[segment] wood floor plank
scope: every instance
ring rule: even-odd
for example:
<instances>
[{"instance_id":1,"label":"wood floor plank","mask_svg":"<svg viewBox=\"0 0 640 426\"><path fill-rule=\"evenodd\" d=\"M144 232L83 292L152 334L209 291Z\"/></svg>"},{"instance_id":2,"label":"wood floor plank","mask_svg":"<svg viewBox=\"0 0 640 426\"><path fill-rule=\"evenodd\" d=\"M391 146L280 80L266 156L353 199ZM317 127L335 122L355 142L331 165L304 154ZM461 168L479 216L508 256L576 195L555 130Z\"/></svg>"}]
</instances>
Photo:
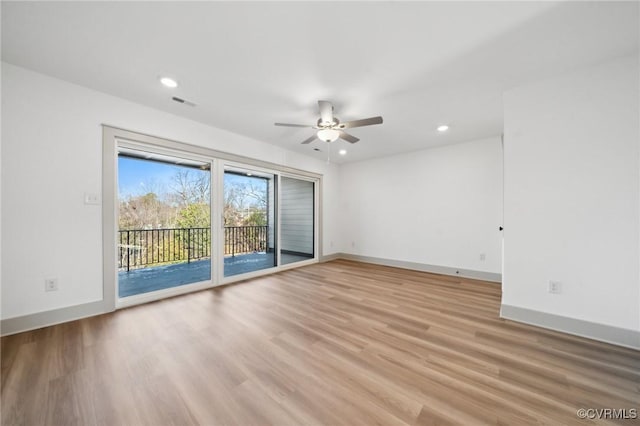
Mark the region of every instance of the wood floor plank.
<instances>
[{"instance_id":1,"label":"wood floor plank","mask_svg":"<svg viewBox=\"0 0 640 426\"><path fill-rule=\"evenodd\" d=\"M341 260L318 264L67 323L2 338L1 371L1 424L6 425L416 425L640 424L640 419L579 419L575 412L580 408L640 409L640 352L500 319L500 284Z\"/></svg>"}]
</instances>

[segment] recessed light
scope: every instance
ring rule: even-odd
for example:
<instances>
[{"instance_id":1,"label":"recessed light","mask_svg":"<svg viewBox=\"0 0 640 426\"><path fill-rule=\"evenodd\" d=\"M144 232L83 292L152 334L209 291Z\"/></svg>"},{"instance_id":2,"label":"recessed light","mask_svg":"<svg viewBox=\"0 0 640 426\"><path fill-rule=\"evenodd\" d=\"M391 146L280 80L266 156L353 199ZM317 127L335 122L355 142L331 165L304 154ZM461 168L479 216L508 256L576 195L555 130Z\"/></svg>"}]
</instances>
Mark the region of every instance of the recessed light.
<instances>
[{"instance_id":1,"label":"recessed light","mask_svg":"<svg viewBox=\"0 0 640 426\"><path fill-rule=\"evenodd\" d=\"M247 173L246 175L249 177L253 176L252 175L252 173Z\"/></svg>"},{"instance_id":2,"label":"recessed light","mask_svg":"<svg viewBox=\"0 0 640 426\"><path fill-rule=\"evenodd\" d=\"M344 149L340 149L342 150L339 150L339 154L342 155L346 155L347 153L348 152Z\"/></svg>"},{"instance_id":3,"label":"recessed light","mask_svg":"<svg viewBox=\"0 0 640 426\"><path fill-rule=\"evenodd\" d=\"M177 81L168 77L162 77L160 80L161 83L165 86L171 88L176 88L178 85Z\"/></svg>"},{"instance_id":4,"label":"recessed light","mask_svg":"<svg viewBox=\"0 0 640 426\"><path fill-rule=\"evenodd\" d=\"M437 130L440 132L446 132L449 128L449 126L447 125L441 125L437 127Z\"/></svg>"}]
</instances>

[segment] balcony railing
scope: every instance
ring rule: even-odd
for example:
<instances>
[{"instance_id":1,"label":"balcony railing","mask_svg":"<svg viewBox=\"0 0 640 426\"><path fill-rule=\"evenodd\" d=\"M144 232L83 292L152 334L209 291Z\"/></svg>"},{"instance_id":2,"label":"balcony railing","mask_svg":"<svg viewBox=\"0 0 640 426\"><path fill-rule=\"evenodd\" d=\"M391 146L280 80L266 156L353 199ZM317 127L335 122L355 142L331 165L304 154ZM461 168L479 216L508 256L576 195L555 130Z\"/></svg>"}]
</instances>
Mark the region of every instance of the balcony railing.
<instances>
[{"instance_id":1,"label":"balcony railing","mask_svg":"<svg viewBox=\"0 0 640 426\"><path fill-rule=\"evenodd\" d=\"M256 252L263 252L267 250L268 226L233 226L224 228L224 255L232 255Z\"/></svg>"},{"instance_id":2,"label":"balcony railing","mask_svg":"<svg viewBox=\"0 0 640 426\"><path fill-rule=\"evenodd\" d=\"M185 262L211 257L211 243L210 228L162 228L160 229L149 229L119 230L118 244L119 250L118 269L128 271L132 269L158 264ZM224 255L232 255L262 251L266 251L267 247L268 231L268 226L236 226L224 228Z\"/></svg>"}]
</instances>

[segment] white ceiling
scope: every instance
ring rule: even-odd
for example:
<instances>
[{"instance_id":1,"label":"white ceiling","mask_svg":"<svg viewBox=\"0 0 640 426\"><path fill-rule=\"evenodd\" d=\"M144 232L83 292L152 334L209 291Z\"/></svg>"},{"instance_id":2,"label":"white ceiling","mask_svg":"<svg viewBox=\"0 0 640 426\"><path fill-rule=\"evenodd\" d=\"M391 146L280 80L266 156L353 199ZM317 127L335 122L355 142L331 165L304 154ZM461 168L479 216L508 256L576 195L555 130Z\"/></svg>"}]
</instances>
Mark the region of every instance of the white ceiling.
<instances>
[{"instance_id":1,"label":"white ceiling","mask_svg":"<svg viewBox=\"0 0 640 426\"><path fill-rule=\"evenodd\" d=\"M385 117L382 125L350 130L362 141L352 146L341 140L332 144L332 153L346 146L348 155L335 161L353 161L501 134L502 128L502 93L512 87L586 65L639 52L638 2L585 2L254 2L2 2L2 59L10 63L319 158L326 156L326 142L316 141L309 145L299 145L313 130L275 127L273 122L316 123L318 98L333 101L336 115L343 121L379 115ZM164 89L157 80L160 75L174 76L181 84L176 90ZM170 101L172 95L197 103L195 108ZM434 129L444 122L452 128L442 135Z\"/></svg>"}]
</instances>

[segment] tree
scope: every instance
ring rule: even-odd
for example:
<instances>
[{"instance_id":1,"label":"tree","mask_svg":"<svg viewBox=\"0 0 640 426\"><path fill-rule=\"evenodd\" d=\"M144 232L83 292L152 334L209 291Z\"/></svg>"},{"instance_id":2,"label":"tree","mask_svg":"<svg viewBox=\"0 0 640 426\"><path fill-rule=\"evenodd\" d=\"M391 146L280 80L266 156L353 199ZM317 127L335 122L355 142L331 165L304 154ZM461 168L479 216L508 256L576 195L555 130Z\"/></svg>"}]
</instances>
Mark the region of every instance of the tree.
<instances>
[{"instance_id":1,"label":"tree","mask_svg":"<svg viewBox=\"0 0 640 426\"><path fill-rule=\"evenodd\" d=\"M250 226L266 226L268 223L265 211L256 211L251 212L249 216L245 220L245 225Z\"/></svg>"},{"instance_id":2,"label":"tree","mask_svg":"<svg viewBox=\"0 0 640 426\"><path fill-rule=\"evenodd\" d=\"M267 187L266 182L262 188L252 180L242 182L238 181L225 182L224 191L224 220L225 226L247 226L252 225L259 226L263 226L267 224Z\"/></svg>"},{"instance_id":3,"label":"tree","mask_svg":"<svg viewBox=\"0 0 640 426\"><path fill-rule=\"evenodd\" d=\"M182 228L200 228L209 227L210 223L210 209L209 205L210 197L210 176L209 172L189 169L183 169L177 171L173 177L171 187L173 191L172 198L179 208L176 220L176 226Z\"/></svg>"},{"instance_id":4,"label":"tree","mask_svg":"<svg viewBox=\"0 0 640 426\"><path fill-rule=\"evenodd\" d=\"M127 199L120 201L119 229L152 229L173 226L176 216L176 209L167 203L160 199L158 195L150 192L143 195L135 196L129 196Z\"/></svg>"},{"instance_id":5,"label":"tree","mask_svg":"<svg viewBox=\"0 0 640 426\"><path fill-rule=\"evenodd\" d=\"M164 190L154 181L142 186L150 190L140 195L128 197L120 202L120 229L196 228L204 228L210 226L210 172L187 168L178 168L171 179L168 191ZM223 214L225 226L265 226L268 222L267 208L268 200L268 185L266 181L256 178L225 181Z\"/></svg>"},{"instance_id":6,"label":"tree","mask_svg":"<svg viewBox=\"0 0 640 426\"><path fill-rule=\"evenodd\" d=\"M187 205L179 210L176 222L177 227L182 228L207 228L210 224L210 208L208 204L200 203L196 203Z\"/></svg>"},{"instance_id":7,"label":"tree","mask_svg":"<svg viewBox=\"0 0 640 426\"><path fill-rule=\"evenodd\" d=\"M172 183L171 188L179 203L184 206L196 203L209 203L210 197L210 173L204 171L188 169L177 170L172 179Z\"/></svg>"}]
</instances>

